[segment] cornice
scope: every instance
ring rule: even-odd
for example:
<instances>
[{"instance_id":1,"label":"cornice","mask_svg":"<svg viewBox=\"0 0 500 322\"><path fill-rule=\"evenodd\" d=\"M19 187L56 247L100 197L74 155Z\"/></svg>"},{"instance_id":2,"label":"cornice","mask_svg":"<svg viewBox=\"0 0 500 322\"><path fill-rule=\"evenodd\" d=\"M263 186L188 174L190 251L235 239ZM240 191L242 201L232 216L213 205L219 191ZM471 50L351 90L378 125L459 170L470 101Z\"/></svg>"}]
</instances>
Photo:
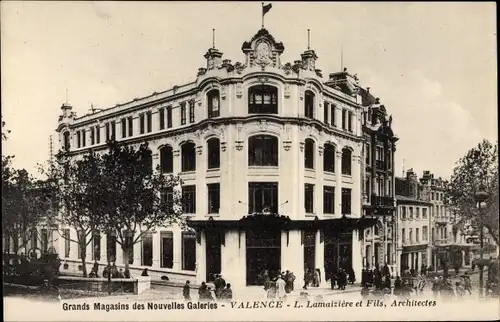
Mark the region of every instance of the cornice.
<instances>
[{"instance_id":1,"label":"cornice","mask_svg":"<svg viewBox=\"0 0 500 322\"><path fill-rule=\"evenodd\" d=\"M184 134L191 133L208 128L210 126L214 127L220 125L229 125L246 124L263 120L281 125L290 124L300 126L308 125L313 126L329 135L358 142L364 141L362 136L358 137L349 133L344 133L338 130L327 127L322 123L315 120L292 117L281 117L269 115L253 115L245 117L236 117L216 118L206 119L198 123L190 125L186 127L174 129L169 129L136 137L126 138L117 142L131 145L168 137L172 137L179 136ZM88 148L69 152L69 156L73 156L85 153L91 149L98 151L106 149L106 144L105 142L98 145L94 145Z\"/></svg>"}]
</instances>

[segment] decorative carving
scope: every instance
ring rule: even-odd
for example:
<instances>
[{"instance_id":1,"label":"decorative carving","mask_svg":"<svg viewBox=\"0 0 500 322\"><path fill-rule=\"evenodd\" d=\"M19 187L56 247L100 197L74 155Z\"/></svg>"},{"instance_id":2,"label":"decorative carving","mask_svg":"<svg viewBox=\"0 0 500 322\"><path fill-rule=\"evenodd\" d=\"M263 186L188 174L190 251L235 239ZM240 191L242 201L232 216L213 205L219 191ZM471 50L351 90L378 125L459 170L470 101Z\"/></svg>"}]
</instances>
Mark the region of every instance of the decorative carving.
<instances>
[{"instance_id":1,"label":"decorative carving","mask_svg":"<svg viewBox=\"0 0 500 322\"><path fill-rule=\"evenodd\" d=\"M159 154L158 153L154 153L153 155L152 153L153 160L155 160L159 159Z\"/></svg>"},{"instance_id":2,"label":"decorative carving","mask_svg":"<svg viewBox=\"0 0 500 322\"><path fill-rule=\"evenodd\" d=\"M319 156L322 156L324 151L324 147L323 146L319 146L318 149Z\"/></svg>"},{"instance_id":3,"label":"decorative carving","mask_svg":"<svg viewBox=\"0 0 500 322\"><path fill-rule=\"evenodd\" d=\"M226 99L227 93L227 88L226 86L222 86L220 94L221 94L221 99L224 100Z\"/></svg>"},{"instance_id":4,"label":"decorative carving","mask_svg":"<svg viewBox=\"0 0 500 322\"><path fill-rule=\"evenodd\" d=\"M283 141L283 146L285 151L289 151L291 149L292 143L291 141Z\"/></svg>"},{"instance_id":5,"label":"decorative carving","mask_svg":"<svg viewBox=\"0 0 500 322\"><path fill-rule=\"evenodd\" d=\"M226 142L222 142L220 143L221 151L224 152L225 152L227 147L226 145L228 144Z\"/></svg>"},{"instance_id":6,"label":"decorative carving","mask_svg":"<svg viewBox=\"0 0 500 322\"><path fill-rule=\"evenodd\" d=\"M235 141L235 146L237 150L237 151L241 151L243 148L243 141Z\"/></svg>"},{"instance_id":7,"label":"decorative carving","mask_svg":"<svg viewBox=\"0 0 500 322\"><path fill-rule=\"evenodd\" d=\"M243 90L241 82L240 84L239 82L236 86L236 96L237 98L241 98L243 95Z\"/></svg>"},{"instance_id":8,"label":"decorative carving","mask_svg":"<svg viewBox=\"0 0 500 322\"><path fill-rule=\"evenodd\" d=\"M290 98L291 94L290 93L290 86L287 82L285 85L284 92L284 97L286 98Z\"/></svg>"},{"instance_id":9,"label":"decorative carving","mask_svg":"<svg viewBox=\"0 0 500 322\"><path fill-rule=\"evenodd\" d=\"M264 83L266 83L269 79L269 77L265 76L258 76L258 78L259 82Z\"/></svg>"},{"instance_id":10,"label":"decorative carving","mask_svg":"<svg viewBox=\"0 0 500 322\"><path fill-rule=\"evenodd\" d=\"M285 75L289 75L290 74L292 70L292 66L291 63L287 62L287 63L283 65L282 69L284 70L285 74Z\"/></svg>"},{"instance_id":11,"label":"decorative carving","mask_svg":"<svg viewBox=\"0 0 500 322\"><path fill-rule=\"evenodd\" d=\"M239 62L236 62L234 65L234 67L236 71L237 74L241 74L242 72L246 67L245 65Z\"/></svg>"},{"instance_id":12,"label":"decorative carving","mask_svg":"<svg viewBox=\"0 0 500 322\"><path fill-rule=\"evenodd\" d=\"M175 157L179 157L180 155L180 150L174 150L173 153L174 158Z\"/></svg>"},{"instance_id":13,"label":"decorative carving","mask_svg":"<svg viewBox=\"0 0 500 322\"><path fill-rule=\"evenodd\" d=\"M262 131L267 130L269 126L268 121L266 120L260 120L259 122L259 126Z\"/></svg>"},{"instance_id":14,"label":"decorative carving","mask_svg":"<svg viewBox=\"0 0 500 322\"><path fill-rule=\"evenodd\" d=\"M341 159L342 157L342 152L340 151L336 151L335 156L336 154L336 158Z\"/></svg>"},{"instance_id":15,"label":"decorative carving","mask_svg":"<svg viewBox=\"0 0 500 322\"><path fill-rule=\"evenodd\" d=\"M304 151L305 143L306 142L300 142L300 151L303 152Z\"/></svg>"},{"instance_id":16,"label":"decorative carving","mask_svg":"<svg viewBox=\"0 0 500 322\"><path fill-rule=\"evenodd\" d=\"M204 75L206 73L207 69L205 68L199 68L198 70L198 74L196 75L200 76Z\"/></svg>"},{"instance_id":17,"label":"decorative carving","mask_svg":"<svg viewBox=\"0 0 500 322\"><path fill-rule=\"evenodd\" d=\"M200 155L201 155L203 150L203 146L197 146L196 149L197 154Z\"/></svg>"}]
</instances>

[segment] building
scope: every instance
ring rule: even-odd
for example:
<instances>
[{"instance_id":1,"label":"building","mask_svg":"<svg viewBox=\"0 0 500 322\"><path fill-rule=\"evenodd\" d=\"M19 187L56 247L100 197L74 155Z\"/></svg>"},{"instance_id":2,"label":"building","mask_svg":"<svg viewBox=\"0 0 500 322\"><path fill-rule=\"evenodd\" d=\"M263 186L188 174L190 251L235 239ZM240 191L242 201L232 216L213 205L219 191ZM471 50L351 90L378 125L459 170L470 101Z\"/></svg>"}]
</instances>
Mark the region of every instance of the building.
<instances>
[{"instance_id":1,"label":"building","mask_svg":"<svg viewBox=\"0 0 500 322\"><path fill-rule=\"evenodd\" d=\"M356 275L360 276L364 258L363 232L377 220L363 217L362 202L365 139L363 120L374 114L367 114L368 108L378 102L367 104L368 92L358 84L358 80L345 72L331 74L325 82L316 64L317 56L314 50L308 49L301 54L301 59L288 63L280 61L285 47L265 29L261 29L248 41L243 42L244 61L233 63L214 47L205 53L206 67L199 68L195 81L78 118L69 104L63 104L58 129L60 141L75 159L90 149L104 150L106 140L113 139L132 145L148 142L153 154L153 166L160 165L163 173L179 173L183 181L183 210L190 229L184 232L178 227L157 230L135 246L129 267L139 270L147 267L151 275L168 275L171 280L194 279L198 282L211 280L214 273L222 273L227 281L238 287L257 284L263 270L292 270L300 280L306 269L320 269L321 274L352 265ZM116 257L117 265L122 264L123 259L112 237L97 233L88 249L93 258L105 264L108 256ZM78 253L75 247L60 240L59 245L66 263L78 263ZM380 114L373 118L379 131L388 127L377 124ZM77 233L68 228L66 233L71 236ZM377 197L387 195L375 189Z\"/></svg>"},{"instance_id":2,"label":"building","mask_svg":"<svg viewBox=\"0 0 500 322\"><path fill-rule=\"evenodd\" d=\"M411 169L406 172L406 178L396 178L395 189L397 208L397 261L398 273L400 274L406 270L414 269L415 271L420 272L422 267L428 268L431 264L432 260L431 220L430 212L432 205L430 201L429 188L419 182L417 174Z\"/></svg>"},{"instance_id":3,"label":"building","mask_svg":"<svg viewBox=\"0 0 500 322\"><path fill-rule=\"evenodd\" d=\"M396 238L394 226L395 222L394 171L394 161L397 139L392 130L392 115L389 116L385 106L381 104L379 98L374 97L370 92L370 88L360 88L364 110L363 117L363 135L364 139L363 154L364 165L362 169L363 176L362 193L362 212L364 216L376 219L376 225L371 228L367 228L364 233L363 248L364 266L370 268L387 264L393 276L396 271Z\"/></svg>"},{"instance_id":4,"label":"building","mask_svg":"<svg viewBox=\"0 0 500 322\"><path fill-rule=\"evenodd\" d=\"M434 176L429 170L424 171L420 181L429 191L429 200L431 203L430 214L431 212L431 230L432 254L430 266L436 269L440 268L442 263L447 263L448 267L453 267L457 264L461 266L470 265L472 258L472 251L478 248L479 240L475 245L473 236L467 236L457 223L458 221L455 213L445 205L444 199L445 181L441 178L434 178Z\"/></svg>"}]
</instances>

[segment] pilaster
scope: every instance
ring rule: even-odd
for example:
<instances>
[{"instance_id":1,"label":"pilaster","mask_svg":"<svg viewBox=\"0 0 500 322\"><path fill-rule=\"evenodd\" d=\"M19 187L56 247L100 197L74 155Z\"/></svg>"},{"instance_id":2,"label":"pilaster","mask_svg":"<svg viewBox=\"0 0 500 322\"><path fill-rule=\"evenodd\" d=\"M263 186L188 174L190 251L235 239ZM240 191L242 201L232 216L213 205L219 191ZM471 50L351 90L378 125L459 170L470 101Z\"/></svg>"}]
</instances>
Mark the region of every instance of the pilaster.
<instances>
[{"instance_id":1,"label":"pilaster","mask_svg":"<svg viewBox=\"0 0 500 322\"><path fill-rule=\"evenodd\" d=\"M179 270L179 272L182 268L182 231L179 229L173 229L172 234L173 232L173 270ZM196 251L197 257L198 259L198 254L202 254L200 250L198 250L198 242L197 244ZM203 253L204 255L204 251L203 249Z\"/></svg>"},{"instance_id":2,"label":"pilaster","mask_svg":"<svg viewBox=\"0 0 500 322\"><path fill-rule=\"evenodd\" d=\"M355 274L356 280L357 282L362 280L361 279L361 275L363 267L363 262L361 244L360 238L359 234L360 234L359 230L355 229L352 233L352 267Z\"/></svg>"},{"instance_id":3,"label":"pilaster","mask_svg":"<svg viewBox=\"0 0 500 322\"><path fill-rule=\"evenodd\" d=\"M289 231L282 231L281 238L281 270L284 271L288 270L294 273L296 277L294 288L298 289L303 285L298 285L303 283L304 269L304 256L303 245L301 241L301 230L291 230Z\"/></svg>"},{"instance_id":4,"label":"pilaster","mask_svg":"<svg viewBox=\"0 0 500 322\"><path fill-rule=\"evenodd\" d=\"M353 157L352 164L352 175L353 179L352 192L351 202L352 202L351 208L351 212L353 216L357 218L361 217L362 211L361 207L363 206L361 202L362 198L361 191L361 187L364 181L361 177L362 156L358 155Z\"/></svg>"},{"instance_id":5,"label":"pilaster","mask_svg":"<svg viewBox=\"0 0 500 322\"><path fill-rule=\"evenodd\" d=\"M196 211L196 217L202 218L208 213L207 200L207 187L205 183L205 178L207 166L207 157L206 152L207 150L205 146L201 145L196 147Z\"/></svg>"},{"instance_id":6,"label":"pilaster","mask_svg":"<svg viewBox=\"0 0 500 322\"><path fill-rule=\"evenodd\" d=\"M206 241L205 232L199 232L199 236L196 244L196 283L201 284L206 278ZM175 246L175 232L174 234L174 249L177 249L177 246ZM175 251L174 253L174 270L175 268Z\"/></svg>"},{"instance_id":7,"label":"pilaster","mask_svg":"<svg viewBox=\"0 0 500 322\"><path fill-rule=\"evenodd\" d=\"M315 267L316 269L320 269L321 273L321 284L326 285L326 277L324 265L324 240L322 240L321 235L322 235L321 230L316 231L315 242Z\"/></svg>"},{"instance_id":8,"label":"pilaster","mask_svg":"<svg viewBox=\"0 0 500 322\"><path fill-rule=\"evenodd\" d=\"M152 264L152 268L156 269L160 268L161 262L162 251L161 246L161 235L160 231L157 231L153 233L152 238L153 257Z\"/></svg>"},{"instance_id":9,"label":"pilaster","mask_svg":"<svg viewBox=\"0 0 500 322\"><path fill-rule=\"evenodd\" d=\"M342 182L341 166L342 152L340 151L340 147L336 147L337 150L335 154L335 177L336 181L335 188L335 215L337 216L341 216L342 214L342 185L341 180Z\"/></svg>"}]
</instances>

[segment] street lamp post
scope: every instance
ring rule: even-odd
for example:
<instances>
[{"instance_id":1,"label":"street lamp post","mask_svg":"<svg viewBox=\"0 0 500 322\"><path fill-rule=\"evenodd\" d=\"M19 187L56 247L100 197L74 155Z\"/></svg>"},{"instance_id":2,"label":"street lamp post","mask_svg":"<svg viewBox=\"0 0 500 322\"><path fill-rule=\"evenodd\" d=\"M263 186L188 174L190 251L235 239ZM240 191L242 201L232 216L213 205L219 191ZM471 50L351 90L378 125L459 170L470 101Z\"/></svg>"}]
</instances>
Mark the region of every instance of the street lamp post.
<instances>
[{"instance_id":1,"label":"street lamp post","mask_svg":"<svg viewBox=\"0 0 500 322\"><path fill-rule=\"evenodd\" d=\"M478 191L475 196L475 200L477 203L478 213L480 221L480 265L478 265L479 270L479 296L482 297L483 295L483 284L484 286L483 277L483 242L484 244L483 237L483 226L482 205L484 209L485 204L485 200L486 200L488 196L486 192L482 191Z\"/></svg>"}]
</instances>

